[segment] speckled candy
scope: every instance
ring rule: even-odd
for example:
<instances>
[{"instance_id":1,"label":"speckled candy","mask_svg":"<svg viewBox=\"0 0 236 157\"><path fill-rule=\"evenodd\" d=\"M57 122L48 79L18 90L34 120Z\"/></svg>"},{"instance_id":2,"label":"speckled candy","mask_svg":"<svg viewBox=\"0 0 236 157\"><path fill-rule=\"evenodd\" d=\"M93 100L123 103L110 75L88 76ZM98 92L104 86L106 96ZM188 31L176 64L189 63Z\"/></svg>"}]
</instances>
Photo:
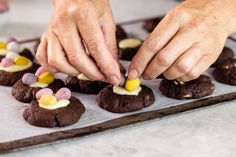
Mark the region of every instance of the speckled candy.
<instances>
[{"instance_id":1,"label":"speckled candy","mask_svg":"<svg viewBox=\"0 0 236 157\"><path fill-rule=\"evenodd\" d=\"M3 58L1 62L1 65L4 67L8 67L12 65L13 65L13 60L9 58Z\"/></svg>"},{"instance_id":2,"label":"speckled candy","mask_svg":"<svg viewBox=\"0 0 236 157\"><path fill-rule=\"evenodd\" d=\"M61 88L60 91L59 89L55 95L57 99L58 100L69 100L71 96L71 91L67 88Z\"/></svg>"},{"instance_id":3,"label":"speckled candy","mask_svg":"<svg viewBox=\"0 0 236 157\"><path fill-rule=\"evenodd\" d=\"M8 52L6 56L6 58L9 58L13 60L18 56L19 56L16 52L10 51L12 52Z\"/></svg>"},{"instance_id":4,"label":"speckled candy","mask_svg":"<svg viewBox=\"0 0 236 157\"><path fill-rule=\"evenodd\" d=\"M40 99L42 95L50 94L53 95L53 91L52 90L48 88L46 88L39 90L36 94L36 99L39 100Z\"/></svg>"},{"instance_id":5,"label":"speckled candy","mask_svg":"<svg viewBox=\"0 0 236 157\"><path fill-rule=\"evenodd\" d=\"M30 85L36 82L37 82L37 77L32 73L28 73L24 74L22 78L22 82L27 85Z\"/></svg>"},{"instance_id":6,"label":"speckled candy","mask_svg":"<svg viewBox=\"0 0 236 157\"><path fill-rule=\"evenodd\" d=\"M11 42L7 44L7 48L9 51L13 51L19 53L20 51L20 45L16 42L12 41L14 42Z\"/></svg>"},{"instance_id":7,"label":"speckled candy","mask_svg":"<svg viewBox=\"0 0 236 157\"><path fill-rule=\"evenodd\" d=\"M42 66L40 67L39 67L35 73L35 74L38 78L42 73L46 72L46 68L45 70Z\"/></svg>"},{"instance_id":8,"label":"speckled candy","mask_svg":"<svg viewBox=\"0 0 236 157\"><path fill-rule=\"evenodd\" d=\"M53 74L49 72L45 72L43 73L38 77L38 81L42 83L51 84L54 80L54 74Z\"/></svg>"},{"instance_id":9,"label":"speckled candy","mask_svg":"<svg viewBox=\"0 0 236 157\"><path fill-rule=\"evenodd\" d=\"M6 49L6 43L2 42L0 42L0 49Z\"/></svg>"}]
</instances>

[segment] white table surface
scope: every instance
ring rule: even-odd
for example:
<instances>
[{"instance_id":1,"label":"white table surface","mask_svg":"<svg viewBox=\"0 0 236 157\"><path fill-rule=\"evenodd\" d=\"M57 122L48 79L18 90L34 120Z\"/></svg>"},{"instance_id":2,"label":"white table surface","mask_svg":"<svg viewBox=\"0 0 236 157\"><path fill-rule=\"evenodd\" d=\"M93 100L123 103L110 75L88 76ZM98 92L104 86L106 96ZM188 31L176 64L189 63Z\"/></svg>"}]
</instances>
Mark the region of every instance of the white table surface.
<instances>
[{"instance_id":1,"label":"white table surface","mask_svg":"<svg viewBox=\"0 0 236 157\"><path fill-rule=\"evenodd\" d=\"M133 156L137 157L141 156L176 157L230 157L235 156L236 152L236 101L234 101L210 107L164 118L160 120L155 120L148 122L106 132L82 138L35 148L3 155L1 156L9 156L20 157L24 156L55 157L71 157L75 156L86 157L106 157L110 156L114 157ZM45 27L50 15L51 8L48 0L11 0L11 14L9 20L11 24L7 24L8 28L1 28L8 31L0 31L0 35L17 35L22 38L40 35ZM144 9L145 15L142 14L138 17L149 15L148 9L151 8L150 14L154 14L155 9L154 5L148 5L147 1L155 3L160 0L112 0L111 2L113 7L115 16L117 21L121 22L135 18L137 13L134 14L135 7ZM162 7L161 13L168 8ZM125 1L127 5L122 5ZM33 26L34 30L29 30ZM132 6L133 8L127 7ZM12 25L14 23L17 25Z\"/></svg>"}]
</instances>

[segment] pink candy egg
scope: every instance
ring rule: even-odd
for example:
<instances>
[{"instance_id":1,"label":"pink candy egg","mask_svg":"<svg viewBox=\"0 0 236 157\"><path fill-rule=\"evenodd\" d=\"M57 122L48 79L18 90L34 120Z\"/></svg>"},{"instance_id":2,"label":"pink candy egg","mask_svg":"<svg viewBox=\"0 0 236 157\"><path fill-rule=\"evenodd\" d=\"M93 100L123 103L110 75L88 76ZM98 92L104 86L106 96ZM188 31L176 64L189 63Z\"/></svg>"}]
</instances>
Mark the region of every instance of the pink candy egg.
<instances>
[{"instance_id":1,"label":"pink candy egg","mask_svg":"<svg viewBox=\"0 0 236 157\"><path fill-rule=\"evenodd\" d=\"M69 100L71 96L71 91L67 88L61 88L60 91L59 89L55 95L58 100Z\"/></svg>"},{"instance_id":2,"label":"pink candy egg","mask_svg":"<svg viewBox=\"0 0 236 157\"><path fill-rule=\"evenodd\" d=\"M6 41L7 44L11 42L17 42L17 40L13 37L9 37Z\"/></svg>"},{"instance_id":3,"label":"pink candy egg","mask_svg":"<svg viewBox=\"0 0 236 157\"><path fill-rule=\"evenodd\" d=\"M9 58L3 58L1 62L1 65L4 67L8 67L12 65L13 65L13 60Z\"/></svg>"},{"instance_id":4,"label":"pink candy egg","mask_svg":"<svg viewBox=\"0 0 236 157\"><path fill-rule=\"evenodd\" d=\"M13 51L14 52L19 53L20 49L20 47L19 43L12 41L14 42L11 42L7 44L7 48L9 51Z\"/></svg>"},{"instance_id":5,"label":"pink candy egg","mask_svg":"<svg viewBox=\"0 0 236 157\"><path fill-rule=\"evenodd\" d=\"M38 78L42 73L46 72L46 68L45 70L42 66L38 68L35 74Z\"/></svg>"},{"instance_id":6,"label":"pink candy egg","mask_svg":"<svg viewBox=\"0 0 236 157\"><path fill-rule=\"evenodd\" d=\"M14 58L18 56L19 55L15 52L12 51L7 53L6 58L9 58L13 60Z\"/></svg>"},{"instance_id":7,"label":"pink candy egg","mask_svg":"<svg viewBox=\"0 0 236 157\"><path fill-rule=\"evenodd\" d=\"M37 82L37 77L32 73L28 73L24 74L22 78L22 82L27 85L30 85L36 82Z\"/></svg>"},{"instance_id":8,"label":"pink candy egg","mask_svg":"<svg viewBox=\"0 0 236 157\"><path fill-rule=\"evenodd\" d=\"M46 88L39 90L36 94L36 98L38 101L41 97L42 96L48 94L53 95L53 91L52 90L48 88Z\"/></svg>"}]
</instances>

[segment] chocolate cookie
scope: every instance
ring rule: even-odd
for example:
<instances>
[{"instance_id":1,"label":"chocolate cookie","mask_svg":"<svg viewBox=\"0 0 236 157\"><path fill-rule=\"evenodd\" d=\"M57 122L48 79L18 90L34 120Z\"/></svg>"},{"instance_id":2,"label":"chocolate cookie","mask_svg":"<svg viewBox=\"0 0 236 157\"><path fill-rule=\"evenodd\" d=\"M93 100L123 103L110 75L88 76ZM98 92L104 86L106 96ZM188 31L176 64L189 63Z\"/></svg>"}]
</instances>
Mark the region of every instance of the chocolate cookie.
<instances>
[{"instance_id":1,"label":"chocolate cookie","mask_svg":"<svg viewBox=\"0 0 236 157\"><path fill-rule=\"evenodd\" d=\"M225 46L222 51L220 55L217 60L212 66L213 67L217 66L217 64L219 64L225 60L232 58L234 58L234 53L232 49L228 47Z\"/></svg>"},{"instance_id":2,"label":"chocolate cookie","mask_svg":"<svg viewBox=\"0 0 236 157\"><path fill-rule=\"evenodd\" d=\"M236 59L228 59L218 64L217 65L216 69L213 72L213 74L216 80L222 83L223 83L231 85L236 85Z\"/></svg>"},{"instance_id":3,"label":"chocolate cookie","mask_svg":"<svg viewBox=\"0 0 236 157\"><path fill-rule=\"evenodd\" d=\"M66 82L66 85L70 90L75 91L80 93L89 94L95 94L100 93L98 92L109 84L99 81L92 81L80 80L76 77L68 76L65 82Z\"/></svg>"},{"instance_id":4,"label":"chocolate cookie","mask_svg":"<svg viewBox=\"0 0 236 157\"><path fill-rule=\"evenodd\" d=\"M153 19L146 20L143 25L143 27L147 32L151 33L156 27L164 17L165 16L160 16L162 17L158 17Z\"/></svg>"},{"instance_id":5,"label":"chocolate cookie","mask_svg":"<svg viewBox=\"0 0 236 157\"><path fill-rule=\"evenodd\" d=\"M38 69L39 65L34 63L33 63L31 67L25 70L16 72L7 72L0 70L0 85L5 86L13 86L18 80L22 78L22 76L26 73L33 73Z\"/></svg>"},{"instance_id":6,"label":"chocolate cookie","mask_svg":"<svg viewBox=\"0 0 236 157\"><path fill-rule=\"evenodd\" d=\"M112 85L110 85L101 90L97 98L98 104L100 107L110 112L119 113L132 112L140 110L145 107L147 107L153 104L155 100L154 94L153 93L151 89L145 86L140 86L143 88L137 96L129 95L120 95L113 92Z\"/></svg>"},{"instance_id":7,"label":"chocolate cookie","mask_svg":"<svg viewBox=\"0 0 236 157\"><path fill-rule=\"evenodd\" d=\"M160 86L159 88L163 95L164 95L171 98L178 99L195 99L204 97L212 94L215 88L214 84L212 83L210 78L208 76L202 75L198 78L198 79L183 83L180 83L176 81L164 79L161 81Z\"/></svg>"},{"instance_id":8,"label":"chocolate cookie","mask_svg":"<svg viewBox=\"0 0 236 157\"><path fill-rule=\"evenodd\" d=\"M32 104L27 108L26 109L23 114L24 119L30 124L34 126L43 127L63 127L74 124L75 123L79 120L81 116L85 111L85 109L82 103L77 98L73 97L72 97L69 99L70 103L68 106L61 108L60 108L53 110L48 110L40 107L37 100L30 103Z\"/></svg>"},{"instance_id":9,"label":"chocolate cookie","mask_svg":"<svg viewBox=\"0 0 236 157\"><path fill-rule=\"evenodd\" d=\"M126 38L128 39L124 39L120 41L118 45L119 53L119 58L123 60L131 61L132 59L136 54L141 46L142 42L141 40L133 38Z\"/></svg>"},{"instance_id":10,"label":"chocolate cookie","mask_svg":"<svg viewBox=\"0 0 236 157\"><path fill-rule=\"evenodd\" d=\"M22 81L22 79L19 79L13 86L11 92L13 96L14 96L16 100L21 101L19 102L29 103L34 100L36 100L36 98L35 96L37 92L41 89L43 89L39 87L35 88L28 86L30 85L25 85ZM58 79L55 79L53 83L52 83L46 88L49 88L53 90L53 92L55 92L59 90L60 88L65 87L65 85L63 81Z\"/></svg>"},{"instance_id":11,"label":"chocolate cookie","mask_svg":"<svg viewBox=\"0 0 236 157\"><path fill-rule=\"evenodd\" d=\"M116 38L118 42L123 39L127 38L127 34L123 28L121 27L123 26L117 25L116 28Z\"/></svg>"}]
</instances>

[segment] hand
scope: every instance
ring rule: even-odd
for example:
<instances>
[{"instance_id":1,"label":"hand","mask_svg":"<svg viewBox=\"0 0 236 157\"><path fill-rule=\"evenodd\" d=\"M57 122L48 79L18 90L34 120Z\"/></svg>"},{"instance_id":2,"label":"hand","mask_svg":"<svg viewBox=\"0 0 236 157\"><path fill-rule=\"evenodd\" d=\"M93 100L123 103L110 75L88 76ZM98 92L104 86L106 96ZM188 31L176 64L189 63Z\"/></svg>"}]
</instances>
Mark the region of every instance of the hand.
<instances>
[{"instance_id":1,"label":"hand","mask_svg":"<svg viewBox=\"0 0 236 157\"><path fill-rule=\"evenodd\" d=\"M53 15L48 27L41 40L36 56L40 63L49 70L56 72L57 71L63 72L70 75L75 76L82 73L92 80L105 80L113 84L119 84L121 77L119 67L117 60L117 49L115 33L116 26L112 14L108 0L53 0L54 8ZM86 47L93 58L92 60L86 52Z\"/></svg>"},{"instance_id":2,"label":"hand","mask_svg":"<svg viewBox=\"0 0 236 157\"><path fill-rule=\"evenodd\" d=\"M163 73L166 78L170 80L176 79L185 82L199 77L217 58L222 50L228 36L236 30L234 15L232 14L230 6L235 5L235 1L231 0L189 0L184 2L169 12L155 29L147 38L136 55L133 59L129 68L129 78L133 79L140 75L142 75L144 79L153 79Z\"/></svg>"},{"instance_id":3,"label":"hand","mask_svg":"<svg viewBox=\"0 0 236 157\"><path fill-rule=\"evenodd\" d=\"M2 13L8 10L9 9L8 6L8 1L6 0L0 0L0 13Z\"/></svg>"}]
</instances>

